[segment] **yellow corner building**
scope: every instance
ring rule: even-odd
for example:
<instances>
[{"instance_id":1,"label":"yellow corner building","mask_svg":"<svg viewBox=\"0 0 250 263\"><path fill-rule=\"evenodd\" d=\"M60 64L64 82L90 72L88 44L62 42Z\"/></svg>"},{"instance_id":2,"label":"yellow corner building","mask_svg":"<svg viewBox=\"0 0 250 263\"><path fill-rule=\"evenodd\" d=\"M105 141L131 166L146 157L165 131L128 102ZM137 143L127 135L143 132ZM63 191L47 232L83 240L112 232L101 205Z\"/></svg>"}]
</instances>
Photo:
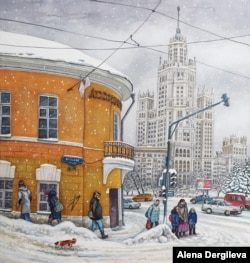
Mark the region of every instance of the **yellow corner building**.
<instances>
[{"instance_id":1,"label":"yellow corner building","mask_svg":"<svg viewBox=\"0 0 250 263\"><path fill-rule=\"evenodd\" d=\"M82 226L89 226L90 222L87 216L91 197L94 191L100 191L105 225L114 228L122 225L122 184L125 174L134 168L134 147L122 141L122 102L132 98L133 88L131 81L126 76L114 69L86 55L79 51L58 43L38 38L5 32L0 32L1 40L3 44L0 48L0 213L13 218L18 218L20 211L16 210L18 186L18 181L23 179L32 193L31 218L33 222L46 222L49 213L49 208L44 192L48 189L55 189L64 207L62 214L64 220L70 220Z\"/></svg>"}]
</instances>

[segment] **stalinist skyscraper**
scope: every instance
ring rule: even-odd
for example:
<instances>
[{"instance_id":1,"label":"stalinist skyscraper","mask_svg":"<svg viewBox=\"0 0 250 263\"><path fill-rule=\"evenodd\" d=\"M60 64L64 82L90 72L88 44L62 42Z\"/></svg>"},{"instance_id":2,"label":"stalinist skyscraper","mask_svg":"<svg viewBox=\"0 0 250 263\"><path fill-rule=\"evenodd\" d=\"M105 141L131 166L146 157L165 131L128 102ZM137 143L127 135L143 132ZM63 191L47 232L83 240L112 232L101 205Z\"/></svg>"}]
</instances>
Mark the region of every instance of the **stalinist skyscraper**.
<instances>
[{"instance_id":1,"label":"stalinist skyscraper","mask_svg":"<svg viewBox=\"0 0 250 263\"><path fill-rule=\"evenodd\" d=\"M196 87L196 63L194 59L188 58L188 49L185 37L182 35L179 22L180 8L177 7L178 15L176 33L170 40L168 47L168 56L166 60L160 58L158 70L157 91L156 96L152 93L148 92L138 94L137 117L136 121L137 129L136 165L141 166L140 169L151 169L152 176L157 180L160 167L156 168L156 162L159 166L163 164L156 159L163 158L167 151L168 128L171 123L209 105L213 104L213 93L206 91L204 87L201 91L197 92ZM194 176L201 175L207 178L211 178L213 150L213 134L214 130L213 117L213 111L209 110L181 121L174 131L171 141L171 168L177 169L178 177L178 185L190 185ZM142 154L146 155L147 150L157 154L151 158L153 159L152 165L155 169L144 167L149 167L149 157L147 160L147 166L143 165ZM149 170L143 172L149 176Z\"/></svg>"}]
</instances>

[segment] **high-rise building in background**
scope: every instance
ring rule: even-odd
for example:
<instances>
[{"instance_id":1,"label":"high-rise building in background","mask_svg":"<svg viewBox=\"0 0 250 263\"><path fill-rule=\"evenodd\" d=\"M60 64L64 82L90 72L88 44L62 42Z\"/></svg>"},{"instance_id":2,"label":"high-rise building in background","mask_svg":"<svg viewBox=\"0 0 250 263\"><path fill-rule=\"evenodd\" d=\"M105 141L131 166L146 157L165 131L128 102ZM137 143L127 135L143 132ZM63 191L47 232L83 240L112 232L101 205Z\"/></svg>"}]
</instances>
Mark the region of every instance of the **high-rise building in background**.
<instances>
[{"instance_id":1,"label":"high-rise building in background","mask_svg":"<svg viewBox=\"0 0 250 263\"><path fill-rule=\"evenodd\" d=\"M156 171L150 175L157 181L164 166L163 161L167 154L168 128L171 123L201 109L213 104L213 92L206 91L205 88L197 92L196 87L196 64L195 60L188 57L188 51L186 39L181 33L179 22L179 13L180 9L178 8L178 16L176 33L170 40L168 47L168 58L164 60L160 58L158 70L158 76L156 97L153 93L148 92L138 93L138 100L136 122L137 147L135 149L135 166L138 171L143 171L140 175L149 177L150 171ZM178 173L178 185L189 185L193 182L193 178L199 174L206 178L212 178L213 142L214 125L213 110L210 109L186 119L179 123L174 130L171 142L171 167L175 169ZM150 157L155 152L155 159ZM160 167L156 168L157 163ZM157 158L160 158L160 162Z\"/></svg>"}]
</instances>

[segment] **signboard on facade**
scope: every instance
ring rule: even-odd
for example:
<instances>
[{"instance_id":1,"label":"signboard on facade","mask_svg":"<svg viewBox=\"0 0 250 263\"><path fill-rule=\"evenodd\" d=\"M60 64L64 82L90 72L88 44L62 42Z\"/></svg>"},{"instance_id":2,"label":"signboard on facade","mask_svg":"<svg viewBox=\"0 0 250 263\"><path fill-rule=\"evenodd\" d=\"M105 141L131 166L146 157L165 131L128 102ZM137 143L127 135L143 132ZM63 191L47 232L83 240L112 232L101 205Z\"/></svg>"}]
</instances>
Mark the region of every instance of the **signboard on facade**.
<instances>
[{"instance_id":1,"label":"signboard on facade","mask_svg":"<svg viewBox=\"0 0 250 263\"><path fill-rule=\"evenodd\" d=\"M212 179L197 179L197 189L202 190L208 190L212 188Z\"/></svg>"},{"instance_id":2,"label":"signboard on facade","mask_svg":"<svg viewBox=\"0 0 250 263\"><path fill-rule=\"evenodd\" d=\"M74 166L80 164L84 163L83 162L83 158L81 157L68 155L64 155L63 157L62 155L61 161L65 163L67 163Z\"/></svg>"}]
</instances>

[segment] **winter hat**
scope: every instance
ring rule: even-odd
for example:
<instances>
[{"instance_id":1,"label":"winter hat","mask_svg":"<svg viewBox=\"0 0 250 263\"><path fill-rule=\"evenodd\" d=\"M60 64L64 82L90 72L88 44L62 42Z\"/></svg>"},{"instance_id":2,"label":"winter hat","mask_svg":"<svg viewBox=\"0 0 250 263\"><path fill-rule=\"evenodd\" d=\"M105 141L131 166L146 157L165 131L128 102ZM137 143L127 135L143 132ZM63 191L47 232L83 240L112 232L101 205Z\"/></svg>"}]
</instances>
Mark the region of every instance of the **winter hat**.
<instances>
[{"instance_id":1,"label":"winter hat","mask_svg":"<svg viewBox=\"0 0 250 263\"><path fill-rule=\"evenodd\" d=\"M18 185L21 186L25 186L24 181L23 180L19 180L19 181Z\"/></svg>"},{"instance_id":2,"label":"winter hat","mask_svg":"<svg viewBox=\"0 0 250 263\"><path fill-rule=\"evenodd\" d=\"M48 189L44 191L44 195L48 195L50 191L49 189Z\"/></svg>"}]
</instances>

